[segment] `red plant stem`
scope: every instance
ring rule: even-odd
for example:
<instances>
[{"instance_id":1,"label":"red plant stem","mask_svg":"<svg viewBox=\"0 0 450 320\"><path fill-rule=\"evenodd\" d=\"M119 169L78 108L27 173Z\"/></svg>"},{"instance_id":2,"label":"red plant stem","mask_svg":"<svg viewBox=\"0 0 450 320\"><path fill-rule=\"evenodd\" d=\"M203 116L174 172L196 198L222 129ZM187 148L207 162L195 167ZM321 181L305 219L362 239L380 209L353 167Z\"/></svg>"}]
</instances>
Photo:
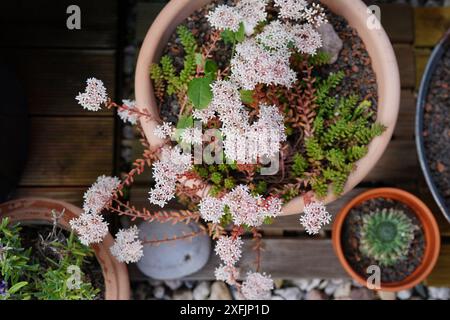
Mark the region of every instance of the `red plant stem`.
<instances>
[{"instance_id":1,"label":"red plant stem","mask_svg":"<svg viewBox=\"0 0 450 320\"><path fill-rule=\"evenodd\" d=\"M114 102L110 99L108 99L108 100L105 104L108 109L110 109L114 107L118 108L119 110L123 110L127 111L132 114L135 114L141 117L147 118L150 120L155 120L153 116L151 114L144 111L142 111L136 108L131 108L124 104L120 105Z\"/></svg>"},{"instance_id":2,"label":"red plant stem","mask_svg":"<svg viewBox=\"0 0 450 320\"><path fill-rule=\"evenodd\" d=\"M133 221L139 218L149 222L158 221L163 223L166 222L180 223L181 222L188 224L192 221L199 222L200 216L198 213L185 210L179 210L175 212L158 211L153 213L144 207L141 211L137 209L128 202L125 203L114 197L113 201L116 205L115 207L112 203L107 209L120 215L125 215L131 217L132 222ZM203 226L200 227L204 230ZM124 208L125 210L120 209Z\"/></svg>"},{"instance_id":3,"label":"red plant stem","mask_svg":"<svg viewBox=\"0 0 450 320\"><path fill-rule=\"evenodd\" d=\"M256 271L259 272L260 272L261 268L261 253L263 249L262 248L262 235L257 228L252 228L253 242L254 240L255 244L253 248L256 252L256 261L255 259Z\"/></svg>"},{"instance_id":4,"label":"red plant stem","mask_svg":"<svg viewBox=\"0 0 450 320\"><path fill-rule=\"evenodd\" d=\"M205 233L205 231L204 230L201 230L197 231L186 234L179 236L170 237L162 239L153 239L151 240L145 239L141 242L145 245L159 245L163 243L171 242L179 240L191 240L195 237Z\"/></svg>"}]
</instances>

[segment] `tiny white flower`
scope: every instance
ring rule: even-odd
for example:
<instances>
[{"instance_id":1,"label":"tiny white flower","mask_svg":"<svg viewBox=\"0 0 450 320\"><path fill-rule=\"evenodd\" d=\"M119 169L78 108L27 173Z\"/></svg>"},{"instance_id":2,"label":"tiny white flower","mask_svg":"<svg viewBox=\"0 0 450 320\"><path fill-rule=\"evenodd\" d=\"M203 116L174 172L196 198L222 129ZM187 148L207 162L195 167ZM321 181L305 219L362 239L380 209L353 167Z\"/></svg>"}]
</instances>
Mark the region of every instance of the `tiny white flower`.
<instances>
[{"instance_id":1,"label":"tiny white flower","mask_svg":"<svg viewBox=\"0 0 450 320\"><path fill-rule=\"evenodd\" d=\"M332 218L332 217L327 211L325 206L320 202L311 202L305 206L303 215L299 218L301 223L304 227L308 234L313 235L318 234L322 227L330 223Z\"/></svg>"},{"instance_id":2,"label":"tiny white flower","mask_svg":"<svg viewBox=\"0 0 450 320\"><path fill-rule=\"evenodd\" d=\"M172 134L174 129L171 123L167 122L163 122L162 124L157 126L154 130L153 132L155 135L157 137L161 139L166 139L167 137L171 137Z\"/></svg>"},{"instance_id":3,"label":"tiny white flower","mask_svg":"<svg viewBox=\"0 0 450 320\"><path fill-rule=\"evenodd\" d=\"M115 256L118 261L126 263L133 263L137 262L142 258L143 254L143 244L141 240L139 240L139 230L135 225L127 229L120 229L116 236L115 243L110 249L111 253Z\"/></svg>"},{"instance_id":4,"label":"tiny white flower","mask_svg":"<svg viewBox=\"0 0 450 320\"><path fill-rule=\"evenodd\" d=\"M101 243L108 232L108 223L104 221L102 215L83 212L80 216L69 221L71 228L76 231L78 235L81 242L85 245L89 245L93 243Z\"/></svg>"},{"instance_id":5,"label":"tiny white flower","mask_svg":"<svg viewBox=\"0 0 450 320\"><path fill-rule=\"evenodd\" d=\"M279 13L282 18L297 20L299 20L303 19L303 15L304 11L308 5L308 2L304 0L275 0L275 7L278 7L280 11Z\"/></svg>"},{"instance_id":6,"label":"tiny white flower","mask_svg":"<svg viewBox=\"0 0 450 320\"><path fill-rule=\"evenodd\" d=\"M306 24L302 25L296 25L292 26L291 33L293 37L294 42L294 46L301 52L307 54L314 55L321 46L322 48L322 39L320 33L315 30L311 24Z\"/></svg>"},{"instance_id":7,"label":"tiny white flower","mask_svg":"<svg viewBox=\"0 0 450 320\"><path fill-rule=\"evenodd\" d=\"M242 253L242 248L243 242L240 237L234 238L227 236L222 236L217 240L215 248L215 252L224 263L225 265L232 266L237 263L240 258Z\"/></svg>"},{"instance_id":8,"label":"tiny white flower","mask_svg":"<svg viewBox=\"0 0 450 320\"><path fill-rule=\"evenodd\" d=\"M120 180L116 177L109 177L105 175L98 177L96 182L86 191L84 195L84 199L83 210L89 213L100 213L108 204L111 200L113 196L120 184Z\"/></svg>"},{"instance_id":9,"label":"tiny white flower","mask_svg":"<svg viewBox=\"0 0 450 320\"><path fill-rule=\"evenodd\" d=\"M199 205L199 209L201 217L206 221L209 221L215 223L219 223L224 213L224 208L225 206L222 200L209 196L205 196L201 201Z\"/></svg>"},{"instance_id":10,"label":"tiny white flower","mask_svg":"<svg viewBox=\"0 0 450 320\"><path fill-rule=\"evenodd\" d=\"M107 96L106 89L102 81L95 78L90 78L86 80L87 85L85 90L83 93L79 93L75 98L81 106L85 109L92 111L97 111L101 109L101 105L107 101Z\"/></svg>"},{"instance_id":11,"label":"tiny white flower","mask_svg":"<svg viewBox=\"0 0 450 320\"><path fill-rule=\"evenodd\" d=\"M153 177L156 183L155 187L149 192L149 201L154 204L164 207L168 202L175 197L175 192L178 176L184 173L192 168L192 155L188 153L184 153L178 145L173 148L166 146L162 148L160 160L153 163Z\"/></svg>"},{"instance_id":12,"label":"tiny white flower","mask_svg":"<svg viewBox=\"0 0 450 320\"><path fill-rule=\"evenodd\" d=\"M211 25L213 27L220 30L224 30L226 29L235 32L239 31L240 24L242 20L242 16L240 15L239 11L232 7L224 5L218 5L214 11L210 12L207 17L208 21Z\"/></svg>"},{"instance_id":13,"label":"tiny white flower","mask_svg":"<svg viewBox=\"0 0 450 320\"><path fill-rule=\"evenodd\" d=\"M129 111L131 110L135 110L136 108L135 101L129 100L122 100L123 104L130 110L120 107L118 109L118 114L120 118L124 123L128 122L133 125L136 125L137 123L138 118L138 114Z\"/></svg>"},{"instance_id":14,"label":"tiny white flower","mask_svg":"<svg viewBox=\"0 0 450 320\"><path fill-rule=\"evenodd\" d=\"M273 281L269 275L263 274L255 272L248 272L246 280L242 284L241 290L244 297L249 300L266 300L270 298L270 292L274 287Z\"/></svg>"},{"instance_id":15,"label":"tiny white flower","mask_svg":"<svg viewBox=\"0 0 450 320\"><path fill-rule=\"evenodd\" d=\"M266 7L268 3L268 0L240 0L237 4L236 8L240 14L242 18L244 24L245 30L247 36L251 36L254 32L255 27L261 22L265 21L267 17Z\"/></svg>"},{"instance_id":16,"label":"tiny white flower","mask_svg":"<svg viewBox=\"0 0 450 320\"><path fill-rule=\"evenodd\" d=\"M220 281L224 281L230 285L234 285L239 277L239 269L233 266L220 264L220 266L215 269L214 273L216 280Z\"/></svg>"}]
</instances>

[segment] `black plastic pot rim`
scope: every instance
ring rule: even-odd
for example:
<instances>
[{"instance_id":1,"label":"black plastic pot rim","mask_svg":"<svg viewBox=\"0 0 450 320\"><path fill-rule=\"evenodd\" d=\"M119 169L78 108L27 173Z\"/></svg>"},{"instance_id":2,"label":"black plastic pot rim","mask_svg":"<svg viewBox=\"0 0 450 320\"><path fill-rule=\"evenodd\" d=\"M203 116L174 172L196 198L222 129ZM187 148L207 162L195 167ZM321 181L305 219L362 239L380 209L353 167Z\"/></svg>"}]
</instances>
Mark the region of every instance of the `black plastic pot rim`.
<instances>
[{"instance_id":1,"label":"black plastic pot rim","mask_svg":"<svg viewBox=\"0 0 450 320\"><path fill-rule=\"evenodd\" d=\"M431 55L423 75L420 86L416 107L415 131L417 152L421 168L426 180L428 186L437 204L448 221L450 222L450 211L446 204L444 199L438 189L432 178L430 168L427 162L425 151L423 133L423 116L430 83L435 70L445 51L446 46L450 40L450 29L449 29L433 51Z\"/></svg>"}]
</instances>

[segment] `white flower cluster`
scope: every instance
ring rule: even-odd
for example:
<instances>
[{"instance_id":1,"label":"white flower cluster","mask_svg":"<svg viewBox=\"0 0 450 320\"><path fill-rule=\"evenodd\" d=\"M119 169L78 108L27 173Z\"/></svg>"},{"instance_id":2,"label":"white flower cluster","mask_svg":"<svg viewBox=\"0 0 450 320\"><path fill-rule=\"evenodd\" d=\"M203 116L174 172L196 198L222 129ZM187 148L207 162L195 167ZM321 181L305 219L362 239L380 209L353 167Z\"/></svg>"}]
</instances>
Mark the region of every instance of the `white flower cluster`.
<instances>
[{"instance_id":1,"label":"white flower cluster","mask_svg":"<svg viewBox=\"0 0 450 320\"><path fill-rule=\"evenodd\" d=\"M280 199L273 197L265 199L260 196L253 196L250 192L248 186L243 185L239 185L220 199L213 198L208 196L203 198L199 205L199 210L202 218L207 221L218 223L223 215L225 206L229 208L234 224L239 225L245 225L255 227L257 227L263 224L266 218L273 218L279 215L281 212L282 203Z\"/></svg>"},{"instance_id":2,"label":"white flower cluster","mask_svg":"<svg viewBox=\"0 0 450 320\"><path fill-rule=\"evenodd\" d=\"M216 224L220 222L220 220L224 213L225 203L220 199L215 198L210 196L206 196L204 197L203 197L199 205L199 210L203 219L206 221L208 221Z\"/></svg>"},{"instance_id":3,"label":"white flower cluster","mask_svg":"<svg viewBox=\"0 0 450 320\"><path fill-rule=\"evenodd\" d=\"M129 100L122 100L122 103L128 108L119 107L118 110L118 115L123 122L128 122L133 125L136 125L137 123L138 118L138 114L132 112L129 110L135 110L136 106L135 101Z\"/></svg>"},{"instance_id":4,"label":"white flower cluster","mask_svg":"<svg viewBox=\"0 0 450 320\"><path fill-rule=\"evenodd\" d=\"M215 252L223 262L220 266L215 269L215 275L216 279L220 281L224 281L231 285L235 285L236 281L239 276L239 269L235 265L241 257L242 253L242 248L243 242L240 237L221 236L217 241L215 248Z\"/></svg>"},{"instance_id":5,"label":"white flower cluster","mask_svg":"<svg viewBox=\"0 0 450 320\"><path fill-rule=\"evenodd\" d=\"M235 32L239 31L240 24L242 21L242 17L236 9L232 7L225 5L220 5L207 16L209 23L215 28L221 30L229 30Z\"/></svg>"},{"instance_id":6,"label":"white flower cluster","mask_svg":"<svg viewBox=\"0 0 450 320\"><path fill-rule=\"evenodd\" d=\"M116 238L113 246L111 246L110 250L113 256L115 256L118 261L126 263L133 263L137 262L142 258L143 254L143 244L139 237L139 230L135 225L127 229L120 229L116 235Z\"/></svg>"},{"instance_id":7,"label":"white flower cluster","mask_svg":"<svg viewBox=\"0 0 450 320\"><path fill-rule=\"evenodd\" d=\"M264 199L260 196L253 196L250 192L248 186L243 185L239 185L226 195L223 198L224 203L229 207L233 220L236 225L245 225L253 227L261 226L266 218L273 218L279 215L281 211L282 204L280 198L270 198Z\"/></svg>"},{"instance_id":8,"label":"white flower cluster","mask_svg":"<svg viewBox=\"0 0 450 320\"><path fill-rule=\"evenodd\" d=\"M304 11L307 7L309 3L305 0L275 0L275 7L279 7L279 13L280 17L287 19L298 20L302 20L303 18Z\"/></svg>"},{"instance_id":9,"label":"white flower cluster","mask_svg":"<svg viewBox=\"0 0 450 320\"><path fill-rule=\"evenodd\" d=\"M251 36L254 32L255 27L261 22L266 20L267 16L266 7L268 3L268 0L242 0L238 2L236 8L242 17L242 18L247 36Z\"/></svg>"},{"instance_id":10,"label":"white flower cluster","mask_svg":"<svg viewBox=\"0 0 450 320\"><path fill-rule=\"evenodd\" d=\"M223 262L220 266L216 268L214 273L217 280L226 282L231 285L236 284L239 276L239 269L235 266L242 254L242 250L243 242L240 237L222 236L217 240L215 250L216 253ZM241 292L244 298L250 300L257 300L268 299L270 296L270 291L274 288L273 281L270 276L256 272L248 272L246 280L241 284Z\"/></svg>"},{"instance_id":11,"label":"white flower cluster","mask_svg":"<svg viewBox=\"0 0 450 320\"><path fill-rule=\"evenodd\" d=\"M270 292L274 287L274 283L270 276L263 274L255 272L248 272L246 280L242 284L241 291L244 297L248 300L266 300L270 298Z\"/></svg>"},{"instance_id":12,"label":"white flower cluster","mask_svg":"<svg viewBox=\"0 0 450 320\"><path fill-rule=\"evenodd\" d=\"M79 101L77 102L85 109L92 111L98 111L101 109L101 105L107 101L107 96L106 89L102 81L95 78L90 78L86 80L87 85L84 92L77 95L75 99Z\"/></svg>"},{"instance_id":13,"label":"white flower cluster","mask_svg":"<svg viewBox=\"0 0 450 320\"><path fill-rule=\"evenodd\" d=\"M280 148L280 143L286 140L284 124L284 118L278 109L274 106L260 105L259 119L250 125L250 117L249 113L245 108L240 99L239 87L231 81L217 80L212 85L213 98L211 103L207 109L200 110L207 113L206 122L217 113L222 124L221 133L225 138L224 143L224 152L227 158L238 163L255 163L259 158L264 157L271 158L279 152ZM190 138L194 133L187 131L188 139L182 139L191 143L196 141ZM203 114L199 116L196 112L194 117L204 121ZM201 132L198 132L198 142L201 142Z\"/></svg>"},{"instance_id":14,"label":"white flower cluster","mask_svg":"<svg viewBox=\"0 0 450 320\"><path fill-rule=\"evenodd\" d=\"M275 0L275 6L279 8L279 14L282 18L300 21L305 20L312 25L318 27L323 24L328 22L323 8L320 4L316 3L310 4L305 0Z\"/></svg>"},{"instance_id":15,"label":"white flower cluster","mask_svg":"<svg viewBox=\"0 0 450 320\"><path fill-rule=\"evenodd\" d=\"M321 5L317 3L313 3L310 7L306 8L304 12L303 17L307 22L317 28L324 24L328 23L324 9Z\"/></svg>"},{"instance_id":16,"label":"white flower cluster","mask_svg":"<svg viewBox=\"0 0 450 320\"><path fill-rule=\"evenodd\" d=\"M83 209L86 213L90 213L95 214L99 213L108 205L118 188L120 184L120 180L116 177L111 177L103 175L97 178L96 182L84 193L84 200Z\"/></svg>"},{"instance_id":17,"label":"white flower cluster","mask_svg":"<svg viewBox=\"0 0 450 320\"><path fill-rule=\"evenodd\" d=\"M276 106L260 105L259 119L252 124L243 129L236 128L236 127L222 129L225 136L224 144L224 152L228 159L242 163L257 163L258 158L266 157L270 159L278 154L280 150L280 143L286 141L286 137L284 123L284 118Z\"/></svg>"},{"instance_id":18,"label":"white flower cluster","mask_svg":"<svg viewBox=\"0 0 450 320\"><path fill-rule=\"evenodd\" d=\"M240 237L235 238L227 236L222 236L217 240L215 248L215 252L224 263L229 266L235 265L241 257L242 252L241 248L243 244L243 242Z\"/></svg>"},{"instance_id":19,"label":"white flower cluster","mask_svg":"<svg viewBox=\"0 0 450 320\"><path fill-rule=\"evenodd\" d=\"M330 214L327 211L326 207L320 202L311 202L305 206L304 210L304 214L300 218L300 222L304 227L307 233L311 235L318 234L322 227L330 223L332 218Z\"/></svg>"},{"instance_id":20,"label":"white flower cluster","mask_svg":"<svg viewBox=\"0 0 450 320\"><path fill-rule=\"evenodd\" d=\"M295 25L290 28L291 33L293 38L293 42L298 51L307 54L312 55L316 54L317 50L322 46L322 40L321 36L311 24L307 23L302 25Z\"/></svg>"},{"instance_id":21,"label":"white flower cluster","mask_svg":"<svg viewBox=\"0 0 450 320\"><path fill-rule=\"evenodd\" d=\"M101 243L108 232L108 223L104 221L103 216L99 215L101 214L93 213L83 212L80 216L69 221L71 227L78 235L81 242L85 245L89 245L93 243Z\"/></svg>"},{"instance_id":22,"label":"white flower cluster","mask_svg":"<svg viewBox=\"0 0 450 320\"><path fill-rule=\"evenodd\" d=\"M246 90L253 90L257 84L278 85L290 87L296 79L296 73L290 68L289 61L290 54L288 50L272 51L265 50L263 45L259 45L254 38L248 38L236 46L236 52L230 62L231 70L231 80Z\"/></svg>"},{"instance_id":23,"label":"white flower cluster","mask_svg":"<svg viewBox=\"0 0 450 320\"><path fill-rule=\"evenodd\" d=\"M235 32L239 30L241 23L243 24L247 35L251 35L259 22L266 20L267 14L265 10L268 0L242 0L234 7L224 5L220 5L208 15L208 22L215 28L221 30L229 30Z\"/></svg>"},{"instance_id":24,"label":"white flower cluster","mask_svg":"<svg viewBox=\"0 0 450 320\"><path fill-rule=\"evenodd\" d=\"M149 192L149 201L154 204L164 207L175 195L176 182L179 176L192 168L192 158L191 154L185 153L182 150L179 146L172 147L166 146L162 149L160 160L155 162L153 165L153 178L155 179L156 183L155 187Z\"/></svg>"},{"instance_id":25,"label":"white flower cluster","mask_svg":"<svg viewBox=\"0 0 450 320\"><path fill-rule=\"evenodd\" d=\"M234 266L230 266L222 264L220 266L216 268L214 273L216 280L221 281L223 281L231 285L235 284L236 280L239 276L239 269Z\"/></svg>"}]
</instances>

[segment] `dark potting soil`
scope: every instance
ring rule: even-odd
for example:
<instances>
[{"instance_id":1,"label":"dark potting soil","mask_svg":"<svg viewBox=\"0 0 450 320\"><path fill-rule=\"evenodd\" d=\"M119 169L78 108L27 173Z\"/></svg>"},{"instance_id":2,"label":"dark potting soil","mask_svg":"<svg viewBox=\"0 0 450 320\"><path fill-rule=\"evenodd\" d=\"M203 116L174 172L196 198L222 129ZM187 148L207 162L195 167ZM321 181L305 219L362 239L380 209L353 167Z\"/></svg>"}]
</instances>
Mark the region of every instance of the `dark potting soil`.
<instances>
[{"instance_id":1,"label":"dark potting soil","mask_svg":"<svg viewBox=\"0 0 450 320\"><path fill-rule=\"evenodd\" d=\"M327 76L332 72L345 71L346 77L343 82L332 93L338 96L347 96L353 94L358 94L362 99L366 99L372 102L372 108L374 112L373 122L376 118L377 102L378 101L376 76L371 66L371 60L362 40L354 29L349 26L345 19L332 13L327 10L327 15L328 19L343 42L343 48L336 63L315 68L319 75ZM235 5L236 0L215 0L192 14L183 24L192 31L199 45L208 41L213 31L210 26L207 20L206 15L217 6L221 4ZM173 59L175 68L179 71L183 68L183 64L184 52L180 40L175 32L171 37L164 52ZM161 117L166 121L177 123L180 107L175 97L166 95L164 101L161 101ZM224 69L231 58L231 45L226 45L220 40L217 50L213 51L213 58L218 64L220 69ZM269 20L274 18L269 10Z\"/></svg>"},{"instance_id":2,"label":"dark potting soil","mask_svg":"<svg viewBox=\"0 0 450 320\"><path fill-rule=\"evenodd\" d=\"M448 209L450 206L450 49L448 44L446 50L441 60L438 64L431 80L429 90L426 100L424 116L424 129L423 133L426 158L430 169L432 178L445 201Z\"/></svg>"},{"instance_id":3,"label":"dark potting soil","mask_svg":"<svg viewBox=\"0 0 450 320\"><path fill-rule=\"evenodd\" d=\"M52 233L52 227L44 225L21 225L21 230L20 232L23 248L32 248L31 255L32 260L38 262L40 266L46 269L52 267L47 259L48 258L56 261L60 260L57 254L49 248L44 248L40 240L45 238ZM100 290L99 294L95 298L95 300L99 300L104 299L105 287L103 275L101 267L94 255L93 257L87 258L82 268L82 270L84 277L83 281L89 282L96 288ZM59 233L58 240L63 244L69 236L69 233L63 230Z\"/></svg>"},{"instance_id":4,"label":"dark potting soil","mask_svg":"<svg viewBox=\"0 0 450 320\"><path fill-rule=\"evenodd\" d=\"M404 279L413 272L420 264L423 258L425 247L426 246L424 233L420 222L415 213L405 204L391 199L381 198L377 198L366 201L352 209L348 214L343 225L341 241L345 257L355 272L364 277L368 276L366 271L369 266L379 264L375 260L367 257L362 254L359 249L363 217L378 209L391 208L402 211L412 220L413 224L418 227L414 233L414 238L409 249L407 257L401 260L392 266L386 267L380 266L381 272L381 281L385 283L390 283L400 281Z\"/></svg>"}]
</instances>

